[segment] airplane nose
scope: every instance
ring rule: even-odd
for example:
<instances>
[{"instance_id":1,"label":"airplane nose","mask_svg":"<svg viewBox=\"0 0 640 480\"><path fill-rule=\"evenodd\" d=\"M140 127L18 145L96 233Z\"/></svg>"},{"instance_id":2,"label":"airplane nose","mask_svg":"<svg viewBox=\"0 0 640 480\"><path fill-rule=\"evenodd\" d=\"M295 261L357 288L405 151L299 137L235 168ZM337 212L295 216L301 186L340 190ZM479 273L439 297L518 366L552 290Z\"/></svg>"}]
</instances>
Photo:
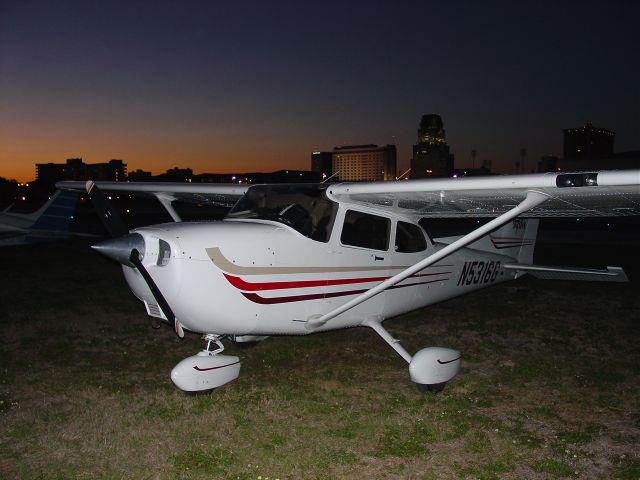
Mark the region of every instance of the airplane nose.
<instances>
[{"instance_id":1,"label":"airplane nose","mask_svg":"<svg viewBox=\"0 0 640 480\"><path fill-rule=\"evenodd\" d=\"M132 250L135 249L139 252L140 259L144 258L145 248L145 242L143 237L138 233L133 233L103 241L91 247L91 248L108 257L124 265L134 267L134 264L131 262L130 257Z\"/></svg>"}]
</instances>

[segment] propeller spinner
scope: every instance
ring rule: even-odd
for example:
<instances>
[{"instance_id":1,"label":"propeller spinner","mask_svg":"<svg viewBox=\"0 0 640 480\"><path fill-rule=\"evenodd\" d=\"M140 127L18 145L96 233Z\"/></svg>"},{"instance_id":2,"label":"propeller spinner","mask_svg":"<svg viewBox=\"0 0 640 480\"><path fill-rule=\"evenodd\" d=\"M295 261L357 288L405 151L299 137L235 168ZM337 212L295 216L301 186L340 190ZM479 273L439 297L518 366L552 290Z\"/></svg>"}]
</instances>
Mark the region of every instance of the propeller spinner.
<instances>
[{"instance_id":1,"label":"propeller spinner","mask_svg":"<svg viewBox=\"0 0 640 480\"><path fill-rule=\"evenodd\" d=\"M179 339L184 337L184 331L179 321L176 317L165 298L146 268L142 262L145 252L145 241L142 235L138 233L129 233L123 221L94 182L89 181L86 185L87 191L104 225L111 235L115 237L92 246L94 250L124 265L135 268L139 271L152 294Z\"/></svg>"}]
</instances>

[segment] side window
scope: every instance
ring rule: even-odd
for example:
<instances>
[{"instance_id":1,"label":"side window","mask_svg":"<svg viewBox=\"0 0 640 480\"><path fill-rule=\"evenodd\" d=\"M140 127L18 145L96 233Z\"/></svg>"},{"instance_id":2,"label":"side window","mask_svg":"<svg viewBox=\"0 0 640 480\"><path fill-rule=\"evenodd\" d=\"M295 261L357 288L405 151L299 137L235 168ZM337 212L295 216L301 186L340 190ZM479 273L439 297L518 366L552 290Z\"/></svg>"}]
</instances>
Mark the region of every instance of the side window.
<instances>
[{"instance_id":1,"label":"side window","mask_svg":"<svg viewBox=\"0 0 640 480\"><path fill-rule=\"evenodd\" d=\"M396 229L395 248L396 252L406 253L419 252L425 250L427 246L425 238L420 228L416 225L398 220Z\"/></svg>"},{"instance_id":2,"label":"side window","mask_svg":"<svg viewBox=\"0 0 640 480\"><path fill-rule=\"evenodd\" d=\"M341 244L386 251L389 245L390 220L384 217L351 210L347 210L341 236Z\"/></svg>"}]
</instances>

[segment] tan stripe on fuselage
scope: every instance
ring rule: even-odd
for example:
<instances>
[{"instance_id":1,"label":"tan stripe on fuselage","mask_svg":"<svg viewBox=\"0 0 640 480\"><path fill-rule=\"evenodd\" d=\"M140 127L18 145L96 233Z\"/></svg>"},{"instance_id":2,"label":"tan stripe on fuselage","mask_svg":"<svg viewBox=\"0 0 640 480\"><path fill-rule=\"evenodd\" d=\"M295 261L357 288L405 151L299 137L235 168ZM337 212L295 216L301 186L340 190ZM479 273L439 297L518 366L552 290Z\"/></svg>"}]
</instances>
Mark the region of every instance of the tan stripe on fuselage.
<instances>
[{"instance_id":1,"label":"tan stripe on fuselage","mask_svg":"<svg viewBox=\"0 0 640 480\"><path fill-rule=\"evenodd\" d=\"M286 274L317 273L333 273L374 271L389 270L404 270L409 266L356 266L334 267L315 267L311 266L307 267L283 266L253 267L237 265L231 262L223 255L218 247L206 248L207 254L216 266L225 272L237 275L263 275Z\"/></svg>"}]
</instances>

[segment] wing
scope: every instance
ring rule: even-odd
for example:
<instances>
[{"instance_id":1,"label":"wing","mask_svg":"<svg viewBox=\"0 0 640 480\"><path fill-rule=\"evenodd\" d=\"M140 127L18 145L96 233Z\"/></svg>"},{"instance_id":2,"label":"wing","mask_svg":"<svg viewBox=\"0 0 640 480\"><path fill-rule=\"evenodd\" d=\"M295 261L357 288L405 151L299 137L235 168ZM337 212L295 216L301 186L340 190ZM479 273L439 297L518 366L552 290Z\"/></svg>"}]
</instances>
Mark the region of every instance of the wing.
<instances>
[{"instance_id":1,"label":"wing","mask_svg":"<svg viewBox=\"0 0 640 480\"><path fill-rule=\"evenodd\" d=\"M369 207L409 216L450 218L461 217L496 217L511 209L522 202L529 192L539 192L549 197L542 203L519 216L526 217L576 217L640 215L640 170L571 173L552 173L506 176L471 177L406 181L341 184L332 185L327 191L329 197L341 203L365 205Z\"/></svg>"},{"instance_id":2,"label":"wing","mask_svg":"<svg viewBox=\"0 0 640 480\"><path fill-rule=\"evenodd\" d=\"M471 178L331 185L327 190L328 197L345 204L358 204L399 214L426 217L495 217L490 221L432 253L418 262L327 313L309 316L305 327L311 331L324 325L330 320L466 246L517 217L607 216L640 215L640 170L609 172L559 173ZM539 273L555 274L593 275L603 276L605 272L547 267L538 267ZM513 269L532 270L533 265L513 265ZM619 276L617 272L606 273Z\"/></svg>"},{"instance_id":3,"label":"wing","mask_svg":"<svg viewBox=\"0 0 640 480\"><path fill-rule=\"evenodd\" d=\"M103 191L135 193L156 196L161 202L177 200L193 203L203 203L225 207L232 207L239 198L243 196L249 187L244 185L217 184L197 183L199 184L183 183L155 182L94 182ZM57 183L56 187L62 190L81 191L86 191L86 181L62 181Z\"/></svg>"}]
</instances>

